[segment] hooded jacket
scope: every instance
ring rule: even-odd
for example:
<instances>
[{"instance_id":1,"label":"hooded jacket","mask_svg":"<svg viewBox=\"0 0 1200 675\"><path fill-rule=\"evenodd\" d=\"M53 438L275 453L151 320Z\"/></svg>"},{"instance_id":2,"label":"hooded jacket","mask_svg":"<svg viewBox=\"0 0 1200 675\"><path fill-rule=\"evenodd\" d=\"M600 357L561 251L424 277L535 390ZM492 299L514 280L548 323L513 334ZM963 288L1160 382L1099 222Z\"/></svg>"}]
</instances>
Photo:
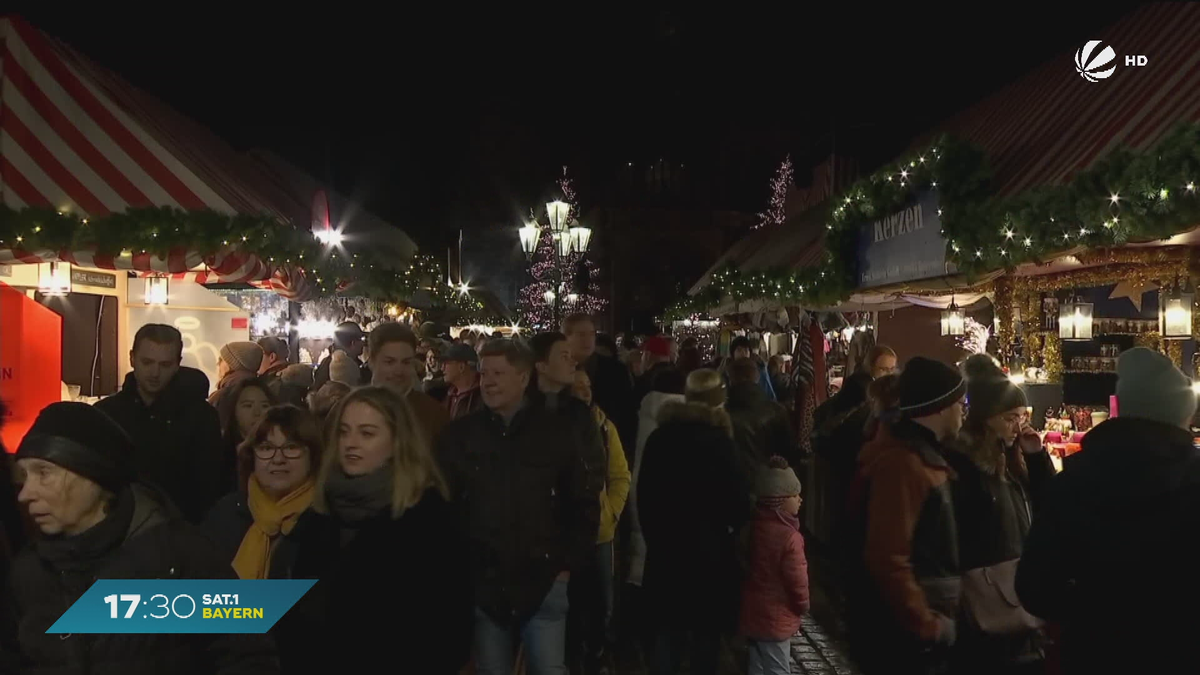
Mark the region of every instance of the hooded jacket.
<instances>
[{"instance_id":1,"label":"hooded jacket","mask_svg":"<svg viewBox=\"0 0 1200 675\"><path fill-rule=\"evenodd\" d=\"M44 557L40 547L28 547L15 561L9 584L19 628L14 643L21 662L19 673L34 675L65 675L83 672L99 675L158 675L172 672L184 675L207 673L256 675L280 672L274 643L266 635L98 634L47 635L46 630L98 579L234 579L229 562L218 559L205 538L192 526L180 521L153 490L135 485L119 497L133 502L128 526L106 552L91 560L82 558L57 561ZM113 518L123 510L116 509L107 518ZM87 537L91 530L77 537Z\"/></svg>"},{"instance_id":2,"label":"hooded jacket","mask_svg":"<svg viewBox=\"0 0 1200 675\"><path fill-rule=\"evenodd\" d=\"M911 646L952 641L960 591L958 542L954 508L950 487L951 470L932 431L911 421L903 420L889 428L883 428L863 449L859 459L859 476L853 493L864 495L865 516L862 560L866 571L865 588L856 589L858 618L865 621L868 629L886 643Z\"/></svg>"},{"instance_id":3,"label":"hooded jacket","mask_svg":"<svg viewBox=\"0 0 1200 675\"><path fill-rule=\"evenodd\" d=\"M729 390L729 399L726 407L732 420L735 442L739 451L739 461L745 465L748 475L753 476L760 466L764 466L774 454L788 459L790 466L797 463L795 440L792 436L785 409L767 396L759 386L751 383L735 384Z\"/></svg>"},{"instance_id":4,"label":"hooded jacket","mask_svg":"<svg viewBox=\"0 0 1200 675\"><path fill-rule=\"evenodd\" d=\"M739 630L742 635L752 639L767 641L780 641L789 639L800 629L802 616L808 612L810 607L808 568L803 537L799 531L797 517L784 515L778 509L759 507L750 526L750 550L748 570L742 590Z\"/></svg>"},{"instance_id":5,"label":"hooded jacket","mask_svg":"<svg viewBox=\"0 0 1200 675\"><path fill-rule=\"evenodd\" d=\"M1043 506L1030 529L1018 570L1015 589L1027 612L1061 625L1060 645L1063 673L1122 672L1180 672L1181 665L1195 661L1194 624L1186 614L1200 603L1200 536L1200 457L1191 434L1184 429L1144 419L1121 417L1108 420L1088 432L1072 462L1050 481ZM1119 617L1139 617L1129 622Z\"/></svg>"},{"instance_id":6,"label":"hooded jacket","mask_svg":"<svg viewBox=\"0 0 1200 675\"><path fill-rule=\"evenodd\" d=\"M628 583L641 586L646 556L646 547L639 519L637 504L637 490L645 445L649 437L658 426L658 416L663 406L669 403L683 403L687 399L681 394L672 394L660 392L650 392L643 399L640 407L637 432L637 442L631 479L631 486L627 506L629 512L631 533L630 544L630 566Z\"/></svg>"},{"instance_id":7,"label":"hooded jacket","mask_svg":"<svg viewBox=\"0 0 1200 675\"><path fill-rule=\"evenodd\" d=\"M752 506L744 478L738 474L730 419L725 411L697 403L671 403L661 409L658 427L647 441L638 490L639 516L647 548L643 585L658 625L721 630L735 630L739 607L740 575L736 544L738 532L751 515Z\"/></svg>"},{"instance_id":8,"label":"hooded jacket","mask_svg":"<svg viewBox=\"0 0 1200 675\"><path fill-rule=\"evenodd\" d=\"M140 480L161 489L189 522L198 524L222 493L221 480L223 442L217 411L205 401L209 381L202 371L182 366L153 403L148 406L139 393L133 373L128 374L120 392L98 402L96 407L114 419L130 436L135 446L134 465Z\"/></svg>"}]
</instances>

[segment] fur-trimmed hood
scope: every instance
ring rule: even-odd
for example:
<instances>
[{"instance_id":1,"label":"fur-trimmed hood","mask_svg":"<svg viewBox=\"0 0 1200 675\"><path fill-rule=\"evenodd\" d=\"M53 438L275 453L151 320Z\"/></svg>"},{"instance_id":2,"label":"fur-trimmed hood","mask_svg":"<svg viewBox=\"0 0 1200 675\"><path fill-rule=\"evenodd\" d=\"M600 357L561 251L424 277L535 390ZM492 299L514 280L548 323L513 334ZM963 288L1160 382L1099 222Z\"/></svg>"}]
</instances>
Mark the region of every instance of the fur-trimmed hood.
<instances>
[{"instance_id":1,"label":"fur-trimmed hood","mask_svg":"<svg viewBox=\"0 0 1200 675\"><path fill-rule=\"evenodd\" d=\"M672 423L698 423L714 427L723 430L731 439L733 436L733 429L731 420L728 413L722 408L713 408L702 403L684 402L672 402L663 405L658 414L658 419L660 426Z\"/></svg>"}]
</instances>

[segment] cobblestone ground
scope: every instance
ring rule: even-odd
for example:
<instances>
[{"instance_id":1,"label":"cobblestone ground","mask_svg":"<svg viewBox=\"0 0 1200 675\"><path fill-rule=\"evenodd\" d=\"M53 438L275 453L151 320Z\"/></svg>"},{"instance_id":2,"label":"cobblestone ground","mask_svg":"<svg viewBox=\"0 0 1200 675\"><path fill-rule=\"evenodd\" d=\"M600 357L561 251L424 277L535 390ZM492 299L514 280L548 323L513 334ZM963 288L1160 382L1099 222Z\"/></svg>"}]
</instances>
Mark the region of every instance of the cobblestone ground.
<instances>
[{"instance_id":1,"label":"cobblestone ground","mask_svg":"<svg viewBox=\"0 0 1200 675\"><path fill-rule=\"evenodd\" d=\"M791 649L793 660L792 672L807 675L858 675L858 671L848 659L839 643L827 633L823 627L812 616L805 616L800 632L792 640Z\"/></svg>"}]
</instances>

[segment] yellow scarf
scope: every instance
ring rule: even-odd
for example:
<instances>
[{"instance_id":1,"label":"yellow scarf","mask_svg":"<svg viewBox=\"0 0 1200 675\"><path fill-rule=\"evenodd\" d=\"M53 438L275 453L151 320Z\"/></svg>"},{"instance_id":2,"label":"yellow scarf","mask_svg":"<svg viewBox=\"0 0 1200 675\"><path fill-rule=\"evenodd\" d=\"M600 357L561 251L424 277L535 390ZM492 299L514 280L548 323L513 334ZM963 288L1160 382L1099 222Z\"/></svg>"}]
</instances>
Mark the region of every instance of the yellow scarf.
<instances>
[{"instance_id":1,"label":"yellow scarf","mask_svg":"<svg viewBox=\"0 0 1200 675\"><path fill-rule=\"evenodd\" d=\"M248 505L253 521L243 539L232 565L240 579L267 579L273 540L281 534L286 535L292 530L299 517L311 504L314 493L314 483L311 478L277 502L267 495L260 486L255 476L251 475L248 481Z\"/></svg>"}]
</instances>

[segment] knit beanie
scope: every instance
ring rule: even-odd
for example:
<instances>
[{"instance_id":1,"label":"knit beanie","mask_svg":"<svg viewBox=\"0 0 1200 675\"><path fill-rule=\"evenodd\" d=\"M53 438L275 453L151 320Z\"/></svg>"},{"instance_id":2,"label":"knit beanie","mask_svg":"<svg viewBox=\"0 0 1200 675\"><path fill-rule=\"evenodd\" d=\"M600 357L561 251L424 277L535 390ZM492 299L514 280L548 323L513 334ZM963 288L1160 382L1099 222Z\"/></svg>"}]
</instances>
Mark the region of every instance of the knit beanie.
<instances>
[{"instance_id":1,"label":"knit beanie","mask_svg":"<svg viewBox=\"0 0 1200 675\"><path fill-rule=\"evenodd\" d=\"M778 456L772 456L766 467L762 468L757 474L754 487L754 494L760 502L767 501L777 502L781 500L801 493L801 484L792 468L790 468L785 458Z\"/></svg>"},{"instance_id":2,"label":"knit beanie","mask_svg":"<svg viewBox=\"0 0 1200 675\"><path fill-rule=\"evenodd\" d=\"M1120 416L1147 419L1187 429L1197 407L1197 398L1190 381L1167 357L1144 347L1138 347L1123 352L1118 361L1116 391Z\"/></svg>"},{"instance_id":3,"label":"knit beanie","mask_svg":"<svg viewBox=\"0 0 1200 675\"><path fill-rule=\"evenodd\" d=\"M97 408L81 402L58 402L48 406L41 411L17 450L16 459L40 459L53 463L90 480L112 492L119 492L133 480L133 444L126 432L113 420Z\"/></svg>"},{"instance_id":4,"label":"knit beanie","mask_svg":"<svg viewBox=\"0 0 1200 675\"><path fill-rule=\"evenodd\" d=\"M993 357L987 354L981 353L971 356L963 362L962 369L967 379L967 394L969 406L968 416L972 421L981 422L1001 413L1020 407L1026 407L1028 403L1025 393L1003 372Z\"/></svg>"},{"instance_id":5,"label":"knit beanie","mask_svg":"<svg viewBox=\"0 0 1200 675\"><path fill-rule=\"evenodd\" d=\"M699 369L689 374L686 381L685 392L685 398L689 402L701 403L712 408L718 408L724 405L726 401L726 386L723 377L717 371L709 369Z\"/></svg>"},{"instance_id":6,"label":"knit beanie","mask_svg":"<svg viewBox=\"0 0 1200 675\"><path fill-rule=\"evenodd\" d=\"M958 370L938 361L918 356L909 360L899 378L898 386L900 411L906 418L915 419L935 414L951 406L963 396L966 391L966 381Z\"/></svg>"},{"instance_id":7,"label":"knit beanie","mask_svg":"<svg viewBox=\"0 0 1200 675\"><path fill-rule=\"evenodd\" d=\"M313 369L310 365L302 364L293 364L283 369L280 374L281 381L285 384L295 386L301 386L307 389L313 385L314 379L314 374Z\"/></svg>"},{"instance_id":8,"label":"knit beanie","mask_svg":"<svg viewBox=\"0 0 1200 675\"><path fill-rule=\"evenodd\" d=\"M362 377L359 364L346 353L341 351L338 351L333 353L329 369L330 380L342 383L352 387L360 386Z\"/></svg>"},{"instance_id":9,"label":"knit beanie","mask_svg":"<svg viewBox=\"0 0 1200 675\"><path fill-rule=\"evenodd\" d=\"M223 346L220 350L220 357L229 365L232 370L239 370L257 373L261 365L264 355L262 349L256 343L247 341L231 342Z\"/></svg>"}]
</instances>

